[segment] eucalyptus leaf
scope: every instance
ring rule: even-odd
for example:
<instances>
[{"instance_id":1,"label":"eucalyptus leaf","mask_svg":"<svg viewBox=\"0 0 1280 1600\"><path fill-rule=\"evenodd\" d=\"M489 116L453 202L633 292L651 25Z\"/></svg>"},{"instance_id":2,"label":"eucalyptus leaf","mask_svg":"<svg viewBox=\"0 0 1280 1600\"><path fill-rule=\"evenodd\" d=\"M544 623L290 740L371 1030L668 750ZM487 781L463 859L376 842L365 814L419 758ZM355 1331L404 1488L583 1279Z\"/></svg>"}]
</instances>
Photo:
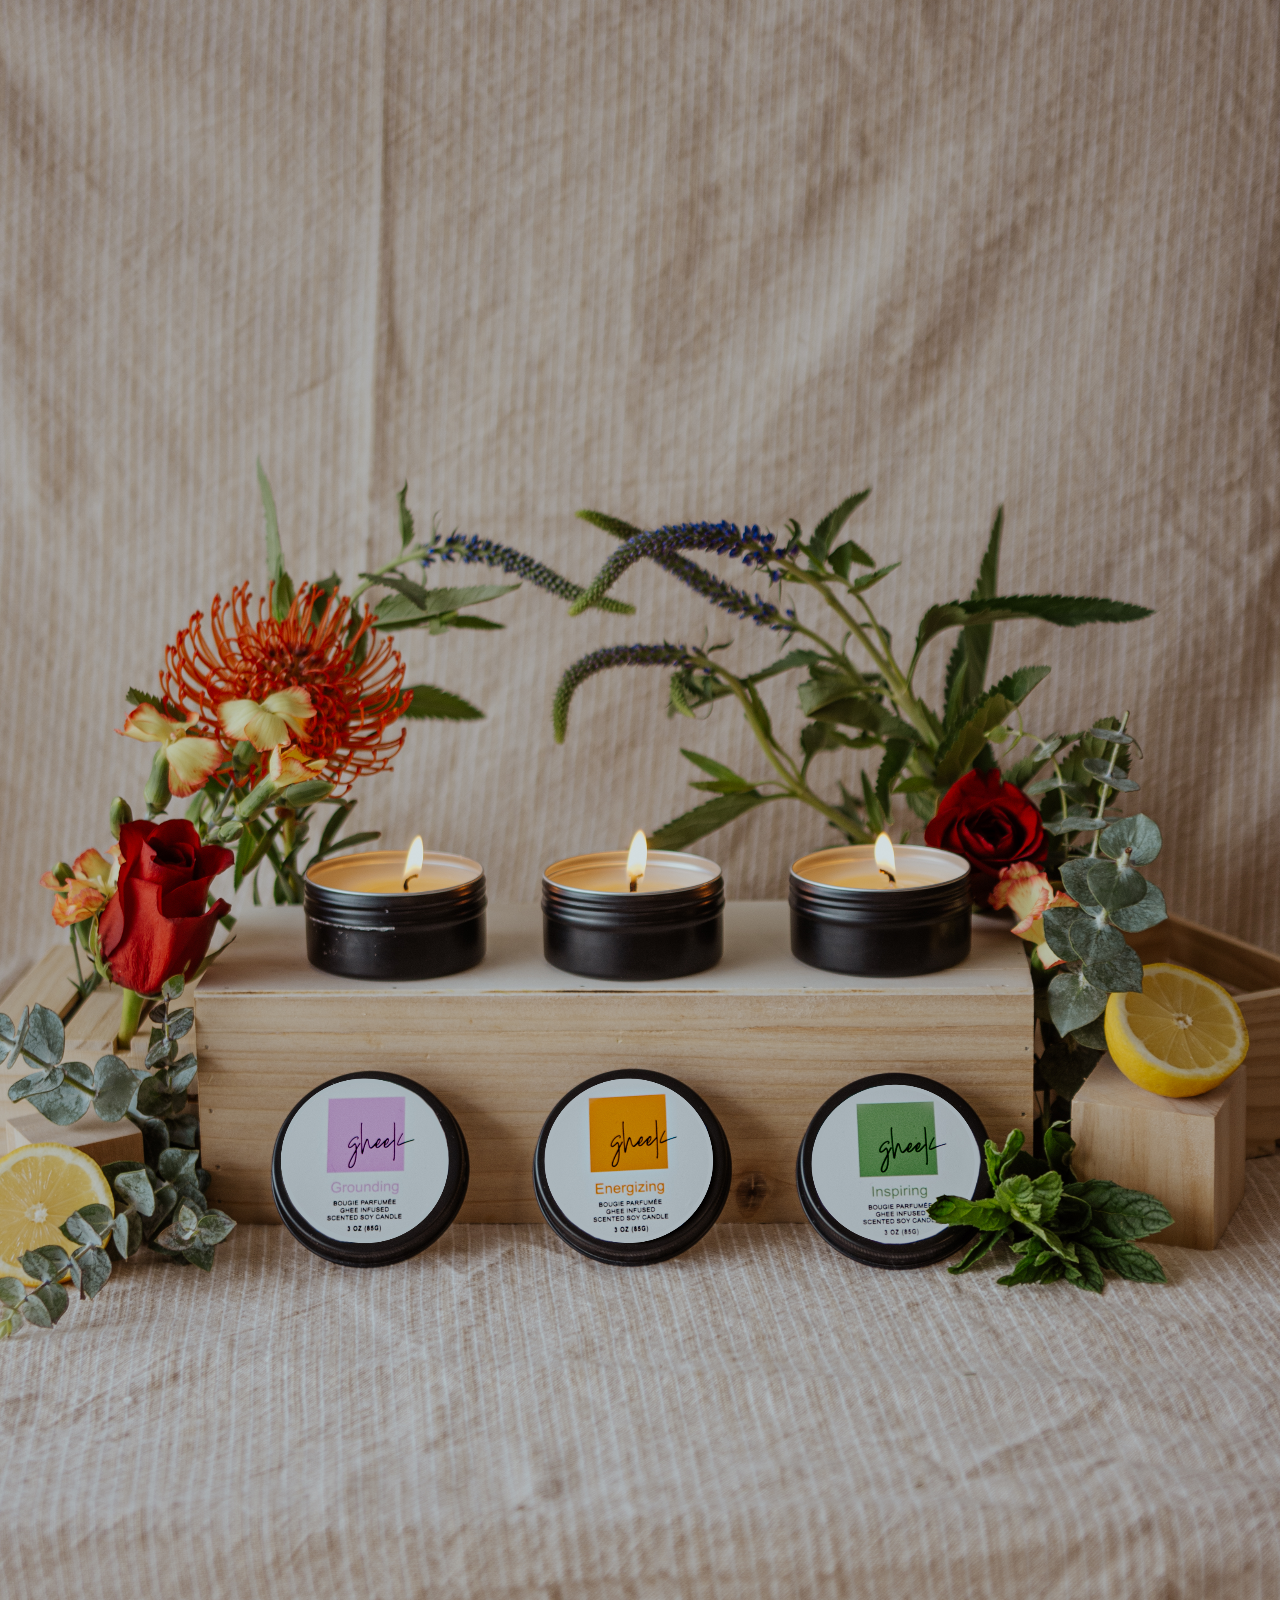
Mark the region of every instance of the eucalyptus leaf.
<instances>
[{"instance_id":1,"label":"eucalyptus leaf","mask_svg":"<svg viewBox=\"0 0 1280 1600\"><path fill-rule=\"evenodd\" d=\"M1062 958L1070 960L1074 948L1073 937L1077 926L1087 915L1077 907L1052 907L1044 912L1041 919L1045 939L1052 950Z\"/></svg>"},{"instance_id":2,"label":"eucalyptus leaf","mask_svg":"<svg viewBox=\"0 0 1280 1600\"><path fill-rule=\"evenodd\" d=\"M1070 1037L1081 1046L1101 1053L1107 1049L1104 1022L1100 1017L1094 1021L1072 1030Z\"/></svg>"},{"instance_id":3,"label":"eucalyptus leaf","mask_svg":"<svg viewBox=\"0 0 1280 1600\"><path fill-rule=\"evenodd\" d=\"M72 1213L61 1226L61 1232L76 1244L98 1246L106 1229L92 1221L80 1211ZM105 1207L96 1207L106 1214L106 1222L109 1226L113 1218Z\"/></svg>"},{"instance_id":4,"label":"eucalyptus leaf","mask_svg":"<svg viewBox=\"0 0 1280 1600\"><path fill-rule=\"evenodd\" d=\"M1099 904L1111 911L1138 904L1146 897L1147 881L1136 869L1115 862L1102 860L1094 862L1088 869L1087 877L1090 891Z\"/></svg>"},{"instance_id":5,"label":"eucalyptus leaf","mask_svg":"<svg viewBox=\"0 0 1280 1600\"><path fill-rule=\"evenodd\" d=\"M1158 825L1143 813L1119 819L1104 830L1099 837L1099 849L1113 860L1128 850L1130 859L1134 865L1145 865L1156 859L1162 847L1162 836Z\"/></svg>"},{"instance_id":6,"label":"eucalyptus leaf","mask_svg":"<svg viewBox=\"0 0 1280 1600\"><path fill-rule=\"evenodd\" d=\"M1120 951L1089 959L1084 965L1084 976L1093 987L1113 993L1126 992L1142 992L1142 963L1136 952L1126 944Z\"/></svg>"},{"instance_id":7,"label":"eucalyptus leaf","mask_svg":"<svg viewBox=\"0 0 1280 1600\"><path fill-rule=\"evenodd\" d=\"M1108 817L1098 818L1094 812L1089 812L1082 810L1070 810L1065 817L1043 818L1044 831L1057 835L1101 830L1107 825Z\"/></svg>"},{"instance_id":8,"label":"eucalyptus leaf","mask_svg":"<svg viewBox=\"0 0 1280 1600\"><path fill-rule=\"evenodd\" d=\"M15 1277L2 1277L0 1281L0 1304L12 1309L19 1307L25 1297L25 1286Z\"/></svg>"},{"instance_id":9,"label":"eucalyptus leaf","mask_svg":"<svg viewBox=\"0 0 1280 1600\"><path fill-rule=\"evenodd\" d=\"M26 1033L22 1043L22 1054L34 1064L50 1068L61 1062L65 1046L65 1031L62 1021L55 1012L44 1006L38 1004L32 1008Z\"/></svg>"},{"instance_id":10,"label":"eucalyptus leaf","mask_svg":"<svg viewBox=\"0 0 1280 1600\"><path fill-rule=\"evenodd\" d=\"M177 1055L177 1043L167 1039L162 1036L158 1041L150 1046L146 1054L145 1065L147 1069L154 1069L163 1065Z\"/></svg>"},{"instance_id":11,"label":"eucalyptus leaf","mask_svg":"<svg viewBox=\"0 0 1280 1600\"><path fill-rule=\"evenodd\" d=\"M159 1175L165 1180L176 1184L194 1178L198 1155L198 1151L181 1149L171 1147L162 1153L159 1159L158 1168Z\"/></svg>"},{"instance_id":12,"label":"eucalyptus leaf","mask_svg":"<svg viewBox=\"0 0 1280 1600\"><path fill-rule=\"evenodd\" d=\"M197 1267L206 1272L211 1271L214 1263L214 1245L198 1240L182 1251L182 1259L189 1264Z\"/></svg>"},{"instance_id":13,"label":"eucalyptus leaf","mask_svg":"<svg viewBox=\"0 0 1280 1600\"><path fill-rule=\"evenodd\" d=\"M57 1088L63 1080L61 1069L42 1069L34 1073L29 1074L11 1084L8 1089L8 1098L15 1102L24 1100L32 1093L45 1088Z\"/></svg>"},{"instance_id":14,"label":"eucalyptus leaf","mask_svg":"<svg viewBox=\"0 0 1280 1600\"><path fill-rule=\"evenodd\" d=\"M1052 978L1048 989L1050 1014L1054 1025L1060 1033L1065 1034L1095 1019L1104 1012L1110 989L1094 986L1083 974L1063 973Z\"/></svg>"},{"instance_id":15,"label":"eucalyptus leaf","mask_svg":"<svg viewBox=\"0 0 1280 1600\"><path fill-rule=\"evenodd\" d=\"M161 990L164 1002L170 1002L181 997L185 987L185 981L182 973L172 975L166 979ZM153 1018L163 1008L154 1008L152 1014Z\"/></svg>"},{"instance_id":16,"label":"eucalyptus leaf","mask_svg":"<svg viewBox=\"0 0 1280 1600\"><path fill-rule=\"evenodd\" d=\"M1156 925L1167 918L1167 908L1162 891L1148 880L1144 898L1136 904L1118 908L1109 914L1115 926L1126 932L1140 932Z\"/></svg>"},{"instance_id":17,"label":"eucalyptus leaf","mask_svg":"<svg viewBox=\"0 0 1280 1600\"><path fill-rule=\"evenodd\" d=\"M1074 898L1083 908L1096 908L1099 903L1089 886L1088 873L1090 866L1096 864L1096 858L1070 858L1062 863L1060 873L1065 892Z\"/></svg>"},{"instance_id":18,"label":"eucalyptus leaf","mask_svg":"<svg viewBox=\"0 0 1280 1600\"><path fill-rule=\"evenodd\" d=\"M197 1232L202 1242L215 1246L229 1236L236 1226L235 1221L219 1210L209 1210L198 1219Z\"/></svg>"},{"instance_id":19,"label":"eucalyptus leaf","mask_svg":"<svg viewBox=\"0 0 1280 1600\"><path fill-rule=\"evenodd\" d=\"M1101 923L1086 913L1078 912L1071 933L1071 947L1076 955L1087 963L1120 957L1128 948L1122 934L1107 923Z\"/></svg>"},{"instance_id":20,"label":"eucalyptus leaf","mask_svg":"<svg viewBox=\"0 0 1280 1600\"><path fill-rule=\"evenodd\" d=\"M78 1061L64 1062L57 1071L61 1073L63 1081L68 1082L90 1094L95 1090L95 1074L86 1063Z\"/></svg>"},{"instance_id":21,"label":"eucalyptus leaf","mask_svg":"<svg viewBox=\"0 0 1280 1600\"><path fill-rule=\"evenodd\" d=\"M1136 792L1141 788L1140 784L1124 775L1123 771L1117 770L1112 762L1090 757L1083 760L1082 765L1085 771L1114 790L1121 792Z\"/></svg>"},{"instance_id":22,"label":"eucalyptus leaf","mask_svg":"<svg viewBox=\"0 0 1280 1600\"><path fill-rule=\"evenodd\" d=\"M73 1084L64 1082L59 1088L26 1096L29 1103L49 1121L59 1126L68 1126L80 1120L90 1108L91 1102L89 1094Z\"/></svg>"},{"instance_id":23,"label":"eucalyptus leaf","mask_svg":"<svg viewBox=\"0 0 1280 1600\"><path fill-rule=\"evenodd\" d=\"M40 1290L36 1294L26 1296L20 1307L21 1314L26 1321L33 1326L44 1328L52 1327L55 1320L40 1296Z\"/></svg>"},{"instance_id":24,"label":"eucalyptus leaf","mask_svg":"<svg viewBox=\"0 0 1280 1600\"><path fill-rule=\"evenodd\" d=\"M156 1209L155 1196L150 1180L144 1170L136 1169L115 1175L112 1185L117 1195L135 1208L138 1213L145 1217L152 1216Z\"/></svg>"},{"instance_id":25,"label":"eucalyptus leaf","mask_svg":"<svg viewBox=\"0 0 1280 1600\"><path fill-rule=\"evenodd\" d=\"M1132 736L1121 730L1102 727L1093 727L1083 736L1097 739L1113 744L1131 745L1136 742Z\"/></svg>"},{"instance_id":26,"label":"eucalyptus leaf","mask_svg":"<svg viewBox=\"0 0 1280 1600\"><path fill-rule=\"evenodd\" d=\"M78 1258L81 1274L80 1290L86 1298L94 1298L111 1276L111 1263L104 1249L92 1248L83 1252Z\"/></svg>"},{"instance_id":27,"label":"eucalyptus leaf","mask_svg":"<svg viewBox=\"0 0 1280 1600\"><path fill-rule=\"evenodd\" d=\"M128 1259L140 1248L143 1236L141 1222L137 1214L132 1212L121 1212L115 1219L112 1230L112 1241L121 1259Z\"/></svg>"}]
</instances>

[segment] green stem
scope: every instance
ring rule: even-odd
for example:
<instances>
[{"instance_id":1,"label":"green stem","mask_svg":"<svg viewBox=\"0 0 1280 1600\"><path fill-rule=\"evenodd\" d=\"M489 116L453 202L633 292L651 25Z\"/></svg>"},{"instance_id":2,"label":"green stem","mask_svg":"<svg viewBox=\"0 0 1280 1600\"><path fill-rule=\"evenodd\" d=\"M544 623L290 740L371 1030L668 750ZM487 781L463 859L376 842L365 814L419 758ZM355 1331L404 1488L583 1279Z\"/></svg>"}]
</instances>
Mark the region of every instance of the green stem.
<instances>
[{"instance_id":1,"label":"green stem","mask_svg":"<svg viewBox=\"0 0 1280 1600\"><path fill-rule=\"evenodd\" d=\"M1101 821L1105 815L1106 802L1112 792L1105 780L1100 780L1100 795L1095 820ZM1105 746L1103 750L1110 749L1114 752L1108 763L1108 775L1113 775L1121 746L1118 741ZM1095 829L1089 854L1091 858L1097 858L1099 853L1100 829ZM1123 717L1118 731L1124 732L1131 712L1126 711Z\"/></svg>"},{"instance_id":2,"label":"green stem","mask_svg":"<svg viewBox=\"0 0 1280 1600\"><path fill-rule=\"evenodd\" d=\"M387 573L397 570L408 561L421 561L424 553L421 546L416 546L402 553L397 558L372 572L357 586L350 597L350 602L353 606L361 595Z\"/></svg>"},{"instance_id":3,"label":"green stem","mask_svg":"<svg viewBox=\"0 0 1280 1600\"><path fill-rule=\"evenodd\" d=\"M128 988L122 990L120 1023L115 1043L119 1048L126 1049L139 1028L144 1001L144 996Z\"/></svg>"}]
</instances>

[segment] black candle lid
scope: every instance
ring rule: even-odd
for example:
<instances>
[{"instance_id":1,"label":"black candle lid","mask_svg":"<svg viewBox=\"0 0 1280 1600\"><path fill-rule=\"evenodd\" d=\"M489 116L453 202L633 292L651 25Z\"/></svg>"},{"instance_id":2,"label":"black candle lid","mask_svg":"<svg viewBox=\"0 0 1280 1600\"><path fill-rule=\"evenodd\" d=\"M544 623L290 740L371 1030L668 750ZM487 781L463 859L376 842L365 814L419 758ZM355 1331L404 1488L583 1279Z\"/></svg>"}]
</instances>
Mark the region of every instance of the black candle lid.
<instances>
[{"instance_id":1,"label":"black candle lid","mask_svg":"<svg viewBox=\"0 0 1280 1600\"><path fill-rule=\"evenodd\" d=\"M986 1131L971 1107L948 1087L924 1077L890 1073L863 1078L840 1089L816 1113L802 1141L797 1160L797 1183L802 1206L816 1229L834 1248L863 1263L888 1268L910 1268L936 1263L955 1253L975 1237L976 1229L936 1224L926 1215L929 1204L945 1193L976 1200L991 1195L983 1153Z\"/></svg>"},{"instance_id":2,"label":"black candle lid","mask_svg":"<svg viewBox=\"0 0 1280 1600\"><path fill-rule=\"evenodd\" d=\"M469 1161L465 1142L455 1119L437 1098L409 1079L383 1072L361 1072L332 1079L305 1096L284 1121L275 1144L272 1165L272 1193L283 1222L300 1242L326 1260L353 1266L382 1266L405 1260L430 1246L452 1223L468 1189Z\"/></svg>"},{"instance_id":3,"label":"black candle lid","mask_svg":"<svg viewBox=\"0 0 1280 1600\"><path fill-rule=\"evenodd\" d=\"M727 1199L731 1175L731 1154L720 1123L699 1096L679 1081L658 1073L615 1071L590 1078L562 1098L545 1121L534 1156L534 1189L544 1217L562 1239L592 1259L615 1264L648 1264L670 1259L694 1245L716 1221Z\"/></svg>"}]
</instances>

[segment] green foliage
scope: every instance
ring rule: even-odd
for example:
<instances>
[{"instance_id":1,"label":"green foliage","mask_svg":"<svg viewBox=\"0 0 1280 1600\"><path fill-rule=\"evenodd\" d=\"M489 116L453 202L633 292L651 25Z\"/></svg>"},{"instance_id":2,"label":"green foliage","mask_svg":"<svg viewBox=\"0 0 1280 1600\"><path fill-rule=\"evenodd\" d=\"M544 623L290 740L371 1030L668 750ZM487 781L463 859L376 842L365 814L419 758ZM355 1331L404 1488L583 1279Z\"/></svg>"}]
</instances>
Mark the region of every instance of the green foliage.
<instances>
[{"instance_id":1,"label":"green foliage","mask_svg":"<svg viewBox=\"0 0 1280 1600\"><path fill-rule=\"evenodd\" d=\"M974 766L1005 765L1012 782L1028 783L1055 754L1041 740L1026 752L1021 721L1022 704L1049 672L1048 666L1026 666L988 686L986 677L996 623L1034 618L1064 626L1131 621L1151 614L1141 606L1089 596L1000 595L997 573L1004 530L1003 507L997 511L970 596L928 608L917 629L913 656L904 668L866 595L896 569L845 535L849 521L871 491L847 496L805 537L797 522L788 522L786 538L725 525L698 524L650 532L606 512L582 511L578 516L621 543L570 611L607 600L606 591L638 559L650 559L722 610L772 629L788 648L765 670L735 675L719 647L636 645L595 652L570 666L557 691L553 716L557 740L564 738L570 699L586 679L608 664L674 665L667 687L668 712L688 719L708 715L718 701L734 699L751 727L769 771L740 778L738 805L702 804L655 831L652 837L689 844L767 800L790 798L809 805L849 842L868 842L889 820L895 795L921 820L929 820L942 793ZM1128 786L1127 759L1089 767L1106 756L1099 730L1071 737L1057 768L1048 825L1059 827L1055 847L1065 856L1074 838L1112 821L1088 808L1104 773L1113 793ZM792 671L803 721L796 753L785 748L775 736L757 684ZM789 607L729 586L684 552L700 549L738 559L782 589ZM838 801L814 786L815 761L851 750L876 751L865 783L848 784L837 776ZM941 709L930 707L915 683L929 641L952 628L960 633L946 666ZM800 615L805 597L817 607L814 618Z\"/></svg>"},{"instance_id":2,"label":"green foliage","mask_svg":"<svg viewBox=\"0 0 1280 1600\"><path fill-rule=\"evenodd\" d=\"M195 1023L192 1008L175 1006L185 990L181 975L166 980L160 1001L152 1007L145 1070L134 1069L115 1055L102 1057L91 1072L83 1063L63 1062L64 1030L56 1015L40 1005L23 1014L19 1023L0 1013L0 1046L6 1050L6 1067L20 1057L39 1069L9 1087L10 1100L28 1102L59 1126L75 1122L91 1108L105 1121L130 1120L142 1131L145 1161L113 1163L103 1169L118 1203L114 1220L105 1206L87 1206L68 1218L61 1231L77 1248L44 1247L20 1257L24 1272L40 1281L38 1289L27 1289L15 1278L0 1279L0 1338L16 1332L23 1324L51 1327L66 1311L69 1297L57 1280L67 1275L81 1298L93 1298L110 1276L112 1254L124 1261L143 1246L171 1260L211 1271L215 1246L227 1238L236 1224L225 1214L209 1207L205 1197L210 1175L199 1164L198 1122L186 1095L198 1070L194 1053L180 1054L180 1043Z\"/></svg>"},{"instance_id":3,"label":"green foliage","mask_svg":"<svg viewBox=\"0 0 1280 1600\"><path fill-rule=\"evenodd\" d=\"M1018 1259L1012 1271L996 1280L1002 1286L1063 1281L1090 1292L1103 1293L1106 1271L1138 1282L1163 1283L1168 1280L1157 1258L1132 1242L1168 1227L1173 1219L1156 1197L1102 1180L1076 1181L1071 1165L1073 1142L1064 1123L1058 1121L1045 1129L1044 1160L1026 1154L1021 1129L1011 1132L1002 1150L987 1140L984 1153L993 1198L974 1203L955 1196L942 1196L928 1208L934 1222L979 1229L977 1238L950 1273L965 1273L1002 1244Z\"/></svg>"}]
</instances>

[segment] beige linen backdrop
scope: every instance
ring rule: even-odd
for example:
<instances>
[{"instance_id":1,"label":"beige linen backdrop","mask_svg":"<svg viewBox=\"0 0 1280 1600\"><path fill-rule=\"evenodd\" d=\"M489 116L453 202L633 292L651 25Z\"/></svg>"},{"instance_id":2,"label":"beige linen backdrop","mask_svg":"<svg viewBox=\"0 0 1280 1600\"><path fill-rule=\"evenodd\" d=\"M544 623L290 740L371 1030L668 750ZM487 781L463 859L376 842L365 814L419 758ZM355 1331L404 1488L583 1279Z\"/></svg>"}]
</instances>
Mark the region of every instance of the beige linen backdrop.
<instances>
[{"instance_id":1,"label":"beige linen backdrop","mask_svg":"<svg viewBox=\"0 0 1280 1600\"><path fill-rule=\"evenodd\" d=\"M39 870L106 837L109 797L141 794L150 752L117 737L129 684L155 689L163 648L192 612L264 568L254 457L271 473L294 576L355 575L395 548L394 492L406 477L418 516L516 543L582 581L612 544L571 515L590 504L648 525L689 518L812 522L848 491L873 484L856 536L900 571L878 592L900 639L926 603L968 593L996 504L1008 507L1003 587L1113 595L1157 608L1150 622L1066 632L1027 622L998 629L993 667L1052 663L1027 720L1046 731L1128 708L1145 751L1143 802L1167 833L1157 876L1176 910L1276 949L1276 903L1277 225L1277 6L1264 0L960 4L764 0L739 4L466 4L9 0L0 10L0 497L3 981L55 937ZM660 674L615 671L581 693L565 749L550 739L550 696L566 664L605 641L737 638L736 660L763 663L777 640L722 617L656 570L626 577L636 618L582 617L528 587L489 611L506 633L404 638L411 677L460 690L489 712L474 726L415 725L394 773L366 785L358 816L396 846L413 836L484 860L496 899L534 898L543 863L572 850L616 846L695 802L681 743L762 774L750 735L727 707L703 727L667 720ZM708 840L735 896L779 896L791 858L834 837L799 805L776 805ZM769 697L785 724L794 693L779 683ZM925 675L937 685L948 646L936 643ZM828 785L857 762L823 756Z\"/></svg>"}]
</instances>

